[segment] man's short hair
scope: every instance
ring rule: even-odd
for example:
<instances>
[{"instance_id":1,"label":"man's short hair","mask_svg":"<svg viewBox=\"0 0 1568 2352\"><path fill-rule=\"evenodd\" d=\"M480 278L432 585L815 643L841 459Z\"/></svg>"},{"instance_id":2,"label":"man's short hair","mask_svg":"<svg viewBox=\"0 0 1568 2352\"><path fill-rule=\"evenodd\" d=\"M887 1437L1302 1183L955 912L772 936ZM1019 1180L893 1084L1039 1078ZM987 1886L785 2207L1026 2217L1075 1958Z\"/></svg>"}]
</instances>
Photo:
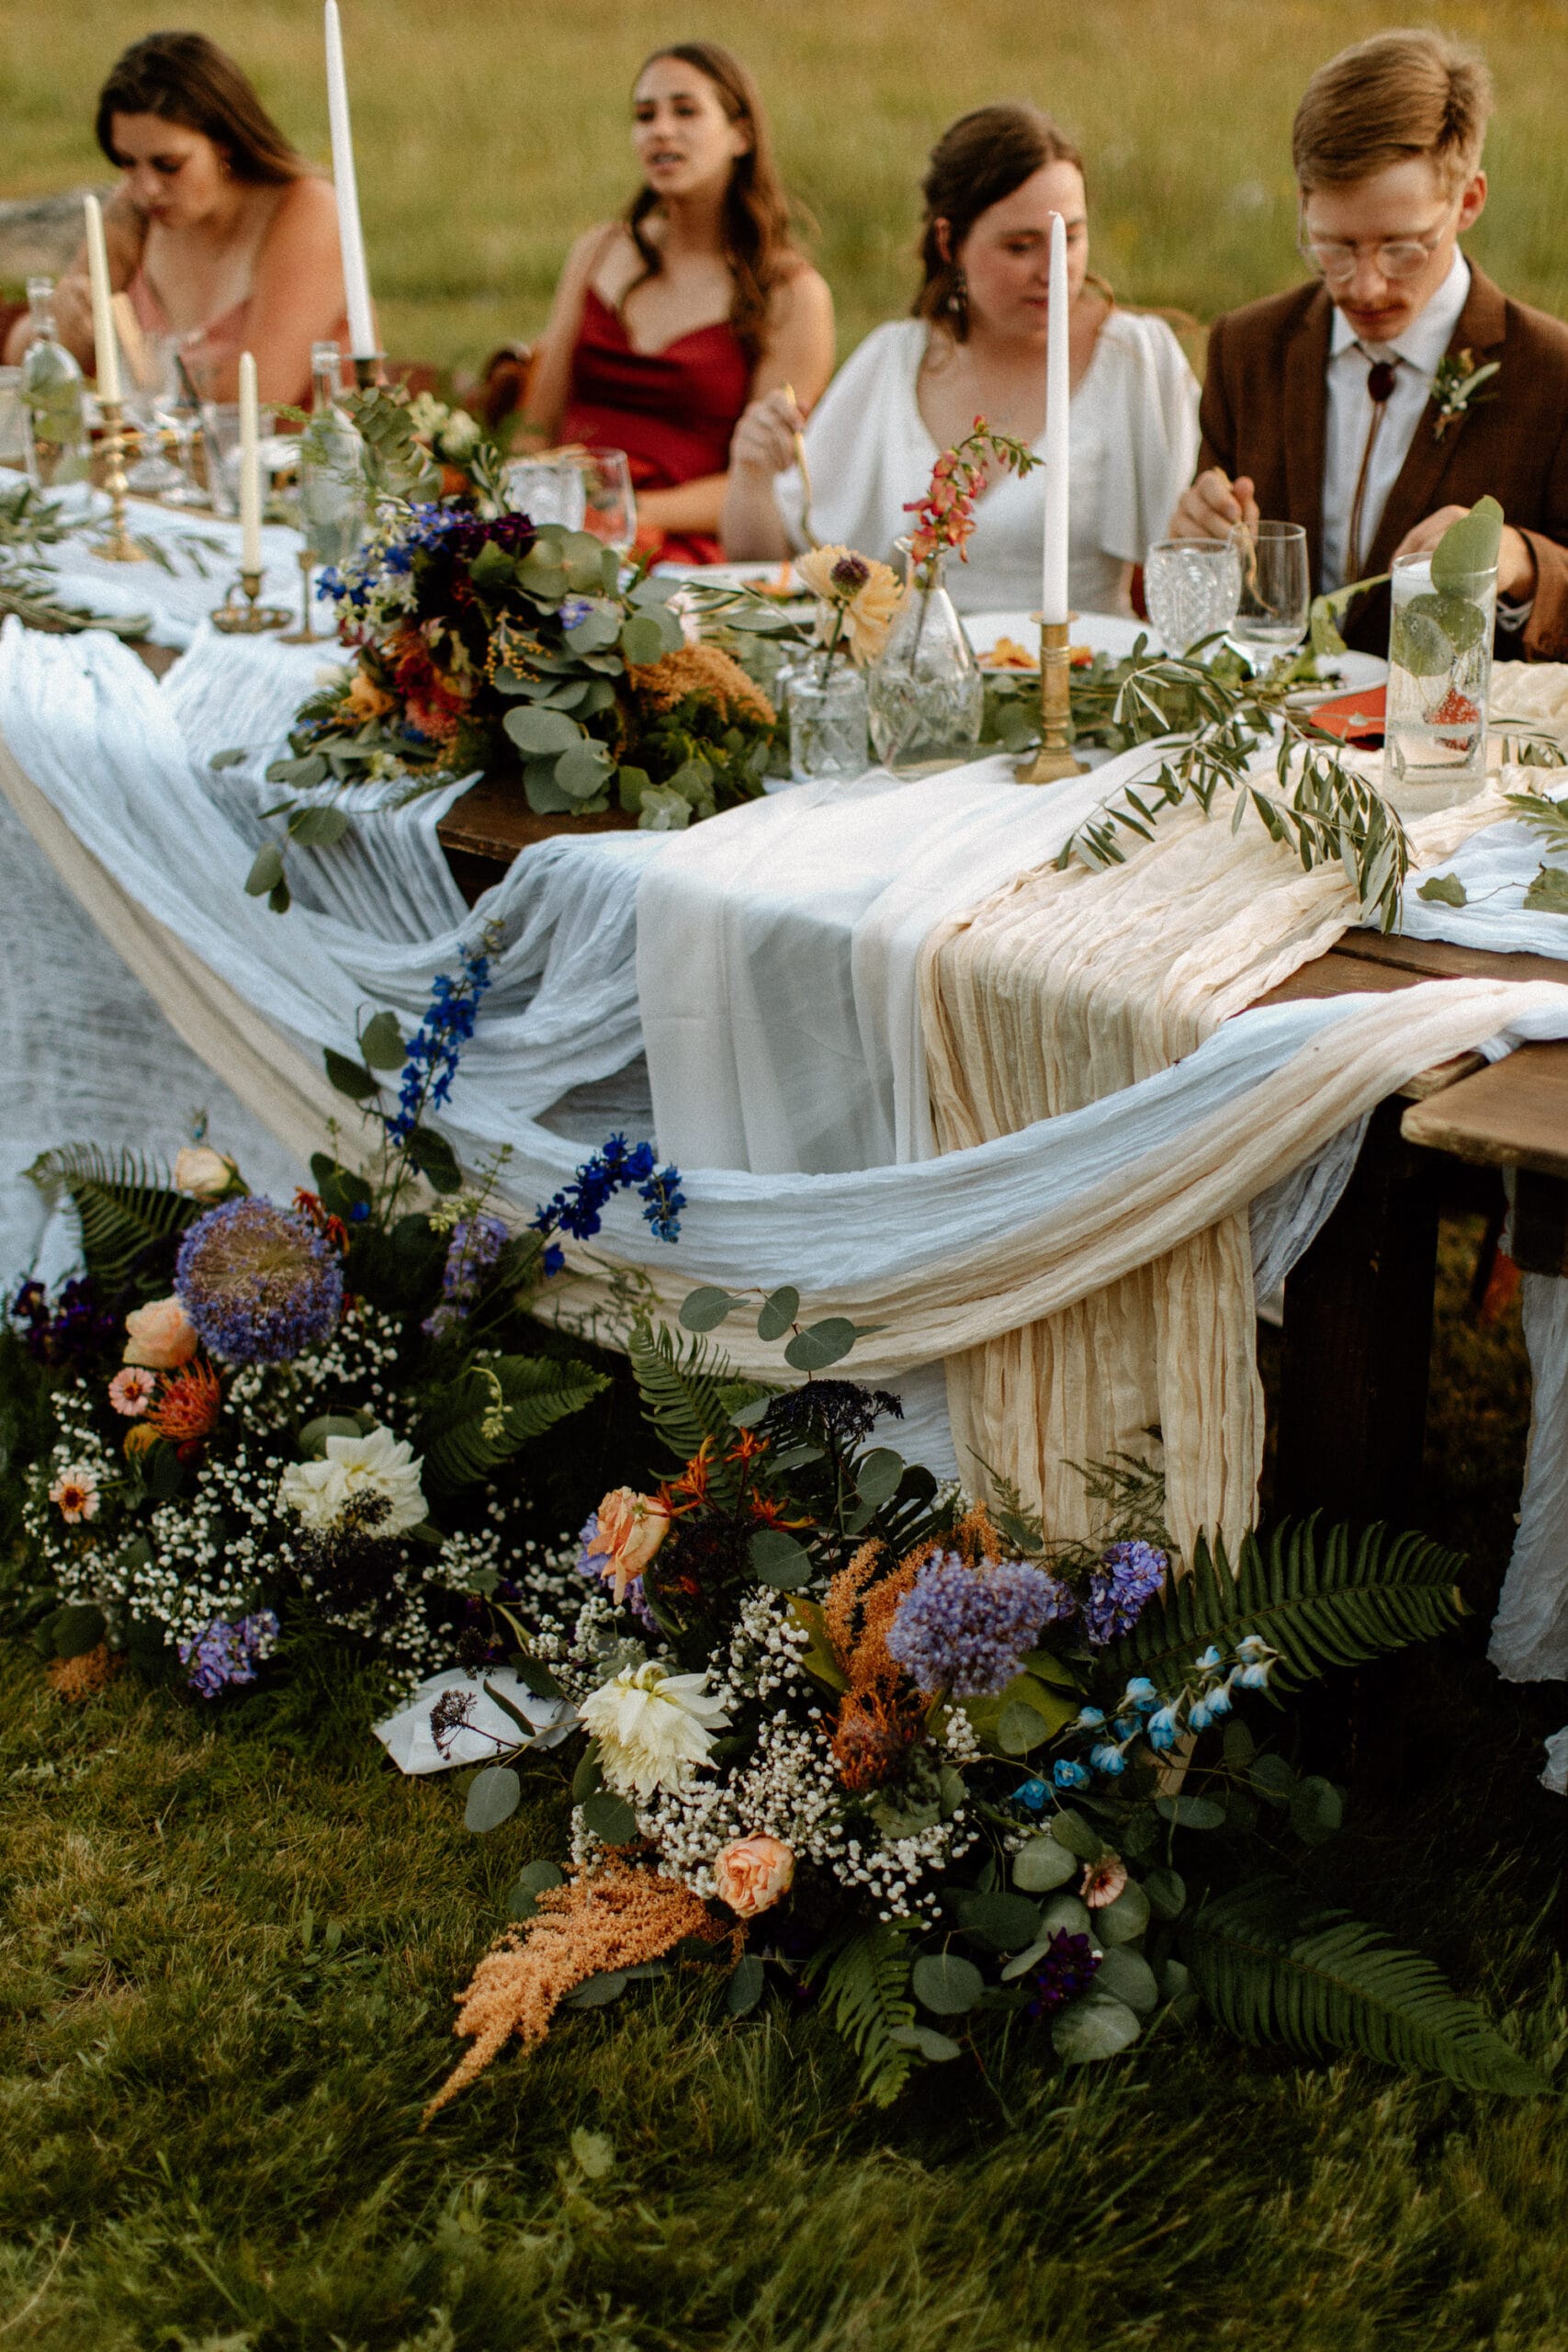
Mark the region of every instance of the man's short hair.
<instances>
[{"instance_id":1,"label":"man's short hair","mask_svg":"<svg viewBox=\"0 0 1568 2352\"><path fill-rule=\"evenodd\" d=\"M1478 168L1494 97L1490 74L1480 54L1433 30L1398 29L1381 33L1346 49L1314 73L1298 108L1292 129L1292 160L1302 188L1355 182L1415 156L1432 161L1448 193L1456 194Z\"/></svg>"}]
</instances>

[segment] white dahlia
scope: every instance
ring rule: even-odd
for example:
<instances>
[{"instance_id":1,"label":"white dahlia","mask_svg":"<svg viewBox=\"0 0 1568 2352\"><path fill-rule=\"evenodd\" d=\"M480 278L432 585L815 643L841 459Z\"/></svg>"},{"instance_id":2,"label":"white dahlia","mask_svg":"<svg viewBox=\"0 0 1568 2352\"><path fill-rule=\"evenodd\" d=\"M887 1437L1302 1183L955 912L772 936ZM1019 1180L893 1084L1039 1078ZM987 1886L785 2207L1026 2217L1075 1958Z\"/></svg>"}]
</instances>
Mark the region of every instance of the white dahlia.
<instances>
[{"instance_id":1,"label":"white dahlia","mask_svg":"<svg viewBox=\"0 0 1568 2352\"><path fill-rule=\"evenodd\" d=\"M682 1790L708 1758L715 1730L728 1726L722 1701L706 1692L707 1672L673 1674L655 1660L639 1667L627 1667L588 1697L580 1707L581 1723L597 1744L605 1784L621 1793L648 1799L660 1788Z\"/></svg>"},{"instance_id":2,"label":"white dahlia","mask_svg":"<svg viewBox=\"0 0 1568 2352\"><path fill-rule=\"evenodd\" d=\"M387 1539L405 1532L425 1520L427 1508L420 1482L422 1460L414 1457L409 1442L396 1439L387 1428L378 1426L361 1438L333 1434L325 1440L325 1458L292 1465L282 1474L280 1500L297 1512L306 1526L323 1532L335 1526L348 1504L362 1495L384 1497L389 1508L387 1515L375 1521L373 1533Z\"/></svg>"}]
</instances>

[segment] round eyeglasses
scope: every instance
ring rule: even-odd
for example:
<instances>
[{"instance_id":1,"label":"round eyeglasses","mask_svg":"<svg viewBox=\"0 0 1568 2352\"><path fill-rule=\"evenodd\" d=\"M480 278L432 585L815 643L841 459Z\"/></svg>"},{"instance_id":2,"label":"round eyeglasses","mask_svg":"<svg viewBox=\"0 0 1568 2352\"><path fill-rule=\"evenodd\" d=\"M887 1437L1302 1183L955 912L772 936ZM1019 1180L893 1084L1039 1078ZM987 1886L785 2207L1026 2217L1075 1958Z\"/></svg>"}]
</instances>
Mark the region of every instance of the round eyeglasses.
<instances>
[{"instance_id":1,"label":"round eyeglasses","mask_svg":"<svg viewBox=\"0 0 1568 2352\"><path fill-rule=\"evenodd\" d=\"M1382 277L1395 283L1416 277L1427 266L1450 228L1447 217L1434 231L1423 236L1380 241L1371 243L1313 236L1303 221L1298 233L1298 247L1310 267L1328 284L1342 284L1351 280L1363 255L1370 259Z\"/></svg>"}]
</instances>

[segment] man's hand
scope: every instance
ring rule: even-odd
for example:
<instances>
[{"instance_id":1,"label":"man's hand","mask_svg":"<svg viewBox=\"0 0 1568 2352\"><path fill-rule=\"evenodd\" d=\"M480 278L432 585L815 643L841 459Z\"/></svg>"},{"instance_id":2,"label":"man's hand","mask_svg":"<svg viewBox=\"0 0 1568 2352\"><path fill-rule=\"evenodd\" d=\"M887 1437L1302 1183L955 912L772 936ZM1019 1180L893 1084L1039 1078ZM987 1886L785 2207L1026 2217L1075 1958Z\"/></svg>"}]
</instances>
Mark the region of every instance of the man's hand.
<instances>
[{"instance_id":1,"label":"man's hand","mask_svg":"<svg viewBox=\"0 0 1568 2352\"><path fill-rule=\"evenodd\" d=\"M729 456L730 469L770 481L795 462L795 435L806 425L805 414L784 390L778 388L746 408L734 432Z\"/></svg>"},{"instance_id":2,"label":"man's hand","mask_svg":"<svg viewBox=\"0 0 1568 2352\"><path fill-rule=\"evenodd\" d=\"M1171 520L1168 534L1174 537L1227 538L1238 524L1256 533L1260 515L1251 478L1238 476L1233 483L1217 466L1202 473L1183 493Z\"/></svg>"},{"instance_id":3,"label":"man's hand","mask_svg":"<svg viewBox=\"0 0 1568 2352\"><path fill-rule=\"evenodd\" d=\"M1497 590L1499 596L1511 603L1522 603L1533 597L1537 583L1537 563L1528 542L1517 529L1504 526L1499 550ZM1449 526L1471 510L1458 503L1442 507L1410 530L1394 552L1397 557L1431 551Z\"/></svg>"}]
</instances>

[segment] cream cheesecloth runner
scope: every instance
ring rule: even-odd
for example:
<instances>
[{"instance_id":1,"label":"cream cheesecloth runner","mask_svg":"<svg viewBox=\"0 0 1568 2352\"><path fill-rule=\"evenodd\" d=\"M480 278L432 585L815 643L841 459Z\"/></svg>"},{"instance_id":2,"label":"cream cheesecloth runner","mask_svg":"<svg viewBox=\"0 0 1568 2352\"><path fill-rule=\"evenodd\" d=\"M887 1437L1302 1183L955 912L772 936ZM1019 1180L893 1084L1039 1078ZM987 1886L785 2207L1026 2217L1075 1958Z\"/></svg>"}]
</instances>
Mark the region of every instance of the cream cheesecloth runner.
<instances>
[{"instance_id":1,"label":"cream cheesecloth runner","mask_svg":"<svg viewBox=\"0 0 1568 2352\"><path fill-rule=\"evenodd\" d=\"M1162 816L1149 842L1129 842L1127 864L1106 871L1036 869L931 933L921 958L921 1000L933 1121L943 1148L960 1149L1110 1097L1183 1058L1224 1021L1327 949L1357 916L1355 891L1338 866L1305 873L1250 810L1233 835L1228 807L1208 819L1190 803ZM1218 1531L1232 1549L1254 1521L1265 1429L1256 1359L1252 1253L1246 1214L1234 1209L1171 1244L1162 1201L1127 1199L1124 1215L1141 1244L1129 1272L1113 1271L1114 1249L1079 1264L1079 1296L1051 1316L1018 1323L981 1348L948 1355L949 1406L959 1459L1003 1475L1040 1505L1055 1536L1094 1533L1077 1464L1153 1450L1152 1428L1162 1432L1170 1532L1187 1553L1199 1531ZM1388 1080L1371 1100L1394 1090L1407 994L1348 1022L1282 1072L1267 1110L1305 1149L1333 1093L1337 1057L1388 1050ZM1411 829L1415 862L1441 860L1504 814L1494 792ZM1256 1139L1233 1127L1230 1148L1241 1154Z\"/></svg>"}]
</instances>

